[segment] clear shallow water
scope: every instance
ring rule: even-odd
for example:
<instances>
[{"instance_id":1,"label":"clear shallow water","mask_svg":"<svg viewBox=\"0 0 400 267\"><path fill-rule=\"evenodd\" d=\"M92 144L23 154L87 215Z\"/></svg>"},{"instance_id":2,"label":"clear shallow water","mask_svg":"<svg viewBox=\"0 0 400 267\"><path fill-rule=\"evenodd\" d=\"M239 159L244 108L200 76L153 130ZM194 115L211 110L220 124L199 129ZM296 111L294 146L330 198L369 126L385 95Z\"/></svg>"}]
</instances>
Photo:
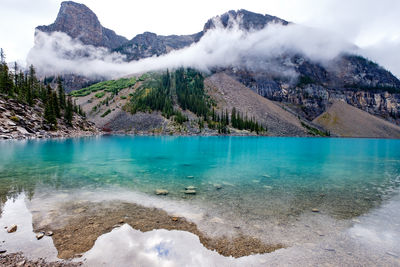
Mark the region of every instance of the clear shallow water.
<instances>
[{"instance_id":1,"label":"clear shallow water","mask_svg":"<svg viewBox=\"0 0 400 267\"><path fill-rule=\"evenodd\" d=\"M252 226L253 230L273 225L293 225L304 217L312 216L311 209L318 208L323 216L337 220L349 219L366 213L394 195L400 185L400 140L359 139L224 137L97 137L60 140L0 142L0 196L3 201L24 191L28 198L33 199L39 195L41 199L58 192L69 194L76 191L99 192L97 198L122 190L126 192L140 192L153 197L155 188L166 189L170 192L168 196L156 197L161 201L178 201L193 207L200 207L207 210L205 216L208 221L225 222L235 225ZM196 186L197 196L187 196L183 192L186 186ZM222 186L221 190L215 189L217 184Z\"/></svg>"}]
</instances>

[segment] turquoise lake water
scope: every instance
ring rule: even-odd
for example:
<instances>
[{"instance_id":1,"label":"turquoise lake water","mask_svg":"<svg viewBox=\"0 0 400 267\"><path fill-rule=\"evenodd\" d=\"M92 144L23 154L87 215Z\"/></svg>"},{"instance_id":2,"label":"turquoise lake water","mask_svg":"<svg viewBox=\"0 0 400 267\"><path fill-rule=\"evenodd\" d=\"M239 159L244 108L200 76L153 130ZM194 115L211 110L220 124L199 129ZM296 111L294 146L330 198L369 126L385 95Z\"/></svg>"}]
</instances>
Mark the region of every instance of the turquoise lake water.
<instances>
[{"instance_id":1,"label":"turquoise lake water","mask_svg":"<svg viewBox=\"0 0 400 267\"><path fill-rule=\"evenodd\" d=\"M104 136L98 137L57 140L27 141L10 141L0 142L0 195L3 202L8 198L23 192L32 199L37 191L44 188L49 192L83 190L89 191L122 189L126 191L139 192L152 196L157 188L169 190L169 196L157 197L164 200L180 200L196 206L209 207L210 211L221 211L222 217L239 216L254 221L274 218L279 221L287 222L315 208L334 219L347 219L364 214L396 194L400 184L400 140L312 138L219 137L148 137ZM197 195L192 196L184 195L183 190L188 186L196 186ZM223 189L217 190L215 185L221 185Z\"/></svg>"}]
</instances>

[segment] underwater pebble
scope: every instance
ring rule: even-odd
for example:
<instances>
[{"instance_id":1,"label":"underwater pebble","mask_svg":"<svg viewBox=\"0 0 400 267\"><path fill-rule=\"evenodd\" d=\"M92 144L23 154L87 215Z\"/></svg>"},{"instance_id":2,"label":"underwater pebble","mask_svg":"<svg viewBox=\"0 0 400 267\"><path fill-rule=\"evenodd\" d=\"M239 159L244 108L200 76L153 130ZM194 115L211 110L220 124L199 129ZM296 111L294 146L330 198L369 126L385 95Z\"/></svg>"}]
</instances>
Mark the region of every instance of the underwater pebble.
<instances>
[{"instance_id":1,"label":"underwater pebble","mask_svg":"<svg viewBox=\"0 0 400 267\"><path fill-rule=\"evenodd\" d=\"M167 195L169 193L168 190L162 189L156 189L155 192L156 195Z\"/></svg>"},{"instance_id":2,"label":"underwater pebble","mask_svg":"<svg viewBox=\"0 0 400 267\"><path fill-rule=\"evenodd\" d=\"M194 186L189 186L184 188L187 190L194 190L197 188Z\"/></svg>"}]
</instances>

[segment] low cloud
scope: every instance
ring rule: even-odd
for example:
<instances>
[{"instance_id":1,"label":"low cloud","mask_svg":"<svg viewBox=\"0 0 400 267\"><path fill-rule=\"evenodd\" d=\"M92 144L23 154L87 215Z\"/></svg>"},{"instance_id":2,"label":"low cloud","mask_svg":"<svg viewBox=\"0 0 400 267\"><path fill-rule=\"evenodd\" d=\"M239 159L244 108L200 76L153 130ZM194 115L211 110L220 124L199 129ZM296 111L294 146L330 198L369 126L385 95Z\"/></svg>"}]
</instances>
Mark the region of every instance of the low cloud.
<instances>
[{"instance_id":1,"label":"low cloud","mask_svg":"<svg viewBox=\"0 0 400 267\"><path fill-rule=\"evenodd\" d=\"M262 30L250 32L241 30L237 24L228 28L218 27L208 31L199 42L180 50L176 50L162 56L143 59L138 61L126 62L124 56L118 53L111 53L106 49L83 44L62 32L46 33L38 31L36 34L35 43L28 56L27 63L36 66L40 73L47 75L64 73L72 73L95 77L114 78L135 73L160 70L168 68L191 67L204 71L217 67L244 67L269 72L276 72L284 76L296 76L290 62L283 61L285 55L302 54L315 61L323 63L328 62L343 52L349 52L354 50L354 46L342 40L333 34L294 24L286 26L278 24L270 24Z\"/></svg>"}]
</instances>

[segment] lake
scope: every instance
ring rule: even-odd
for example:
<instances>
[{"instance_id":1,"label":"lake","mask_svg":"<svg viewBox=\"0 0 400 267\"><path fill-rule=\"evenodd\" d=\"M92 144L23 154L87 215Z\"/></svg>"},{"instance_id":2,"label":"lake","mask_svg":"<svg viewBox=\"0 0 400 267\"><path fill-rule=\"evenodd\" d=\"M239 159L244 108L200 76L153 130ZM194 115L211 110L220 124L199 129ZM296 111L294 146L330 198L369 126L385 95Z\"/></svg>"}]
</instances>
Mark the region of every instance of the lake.
<instances>
[{"instance_id":1,"label":"lake","mask_svg":"<svg viewBox=\"0 0 400 267\"><path fill-rule=\"evenodd\" d=\"M107 201L123 201L162 209L172 214L178 214L197 224L200 230L212 236L233 235L239 231L243 234L257 237L267 243L281 243L288 247L301 247L306 243L316 244L324 240L334 246L341 233L354 231L355 224L361 223L365 217L370 227L380 226L378 222L371 223L368 218L387 205L396 205L400 183L400 140L367 139L242 137L153 137L104 136L72 139L30 141L0 141L0 197L4 213L11 202L22 201L31 215L35 224L59 222L60 218L50 215L49 210L61 210L68 202L81 201L92 203ZM386 216L390 227L400 223L395 214ZM386 257L396 259L391 243L390 248L382 247ZM168 196L155 196L155 189L168 190ZM195 187L196 195L185 194L185 187Z\"/></svg>"}]
</instances>

